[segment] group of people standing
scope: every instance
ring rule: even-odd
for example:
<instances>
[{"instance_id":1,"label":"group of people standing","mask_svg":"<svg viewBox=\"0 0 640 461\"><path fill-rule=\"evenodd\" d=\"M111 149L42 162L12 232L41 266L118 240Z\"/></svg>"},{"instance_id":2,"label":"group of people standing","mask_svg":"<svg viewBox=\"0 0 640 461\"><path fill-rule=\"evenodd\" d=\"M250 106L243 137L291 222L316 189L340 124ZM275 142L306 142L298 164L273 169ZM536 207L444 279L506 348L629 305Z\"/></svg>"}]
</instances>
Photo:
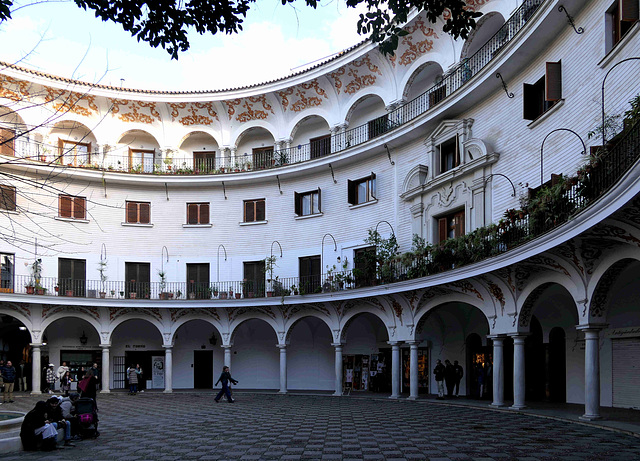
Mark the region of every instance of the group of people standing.
<instances>
[{"instance_id":1,"label":"group of people standing","mask_svg":"<svg viewBox=\"0 0 640 461\"><path fill-rule=\"evenodd\" d=\"M444 366L439 358L433 371L437 385L438 393L438 399L445 399L445 385L446 383L447 395L448 398L459 396L459 391L460 383L464 375L464 371L456 359L453 364L446 358Z\"/></svg>"},{"instance_id":2,"label":"group of people standing","mask_svg":"<svg viewBox=\"0 0 640 461\"><path fill-rule=\"evenodd\" d=\"M13 403L13 391L27 392L27 377L28 367L25 361L21 360L17 367L14 367L12 362L9 359L5 364L5 360L0 360L0 389L3 395L3 403ZM16 381L17 383L17 390L16 387Z\"/></svg>"},{"instance_id":3,"label":"group of people standing","mask_svg":"<svg viewBox=\"0 0 640 461\"><path fill-rule=\"evenodd\" d=\"M93 363L93 366L87 369L80 367L74 375L64 360L56 372L54 363L50 363L43 369L42 378L43 376L42 392L52 394L56 391L56 383L60 382L60 390L64 396L68 396L71 389L71 382L78 382L78 389L80 390L80 383L87 378L92 377L91 381L97 389L101 380L97 363Z\"/></svg>"}]
</instances>

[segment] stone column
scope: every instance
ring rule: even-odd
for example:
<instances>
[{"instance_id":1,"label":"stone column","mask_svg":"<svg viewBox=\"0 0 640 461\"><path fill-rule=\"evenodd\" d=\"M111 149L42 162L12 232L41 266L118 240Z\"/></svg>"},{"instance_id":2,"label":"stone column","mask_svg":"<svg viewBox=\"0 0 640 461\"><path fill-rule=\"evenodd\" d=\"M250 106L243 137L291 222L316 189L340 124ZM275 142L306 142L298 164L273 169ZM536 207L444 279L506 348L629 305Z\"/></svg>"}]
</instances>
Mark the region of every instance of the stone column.
<instances>
[{"instance_id":1,"label":"stone column","mask_svg":"<svg viewBox=\"0 0 640 461\"><path fill-rule=\"evenodd\" d=\"M516 409L522 409L526 408L525 401L525 344L526 334L513 334L512 336L514 343L514 369L513 384L514 404L509 408Z\"/></svg>"},{"instance_id":2,"label":"stone column","mask_svg":"<svg viewBox=\"0 0 640 461\"><path fill-rule=\"evenodd\" d=\"M287 394L287 365L286 350L287 344L278 344L277 346L280 350L280 387L279 394Z\"/></svg>"},{"instance_id":3,"label":"stone column","mask_svg":"<svg viewBox=\"0 0 640 461\"><path fill-rule=\"evenodd\" d=\"M601 419L600 410L600 381L599 358L599 338L600 326L596 327L587 325L585 326L578 326L577 329L583 331L585 335L585 414L579 418L585 420L594 420Z\"/></svg>"},{"instance_id":4,"label":"stone column","mask_svg":"<svg viewBox=\"0 0 640 461\"><path fill-rule=\"evenodd\" d=\"M414 400L418 398L418 341L411 341L406 343L410 345L410 394L409 399Z\"/></svg>"},{"instance_id":5,"label":"stone column","mask_svg":"<svg viewBox=\"0 0 640 461\"><path fill-rule=\"evenodd\" d=\"M221 345L224 350L224 366L230 367L231 365L231 349L232 345Z\"/></svg>"},{"instance_id":6,"label":"stone column","mask_svg":"<svg viewBox=\"0 0 640 461\"><path fill-rule=\"evenodd\" d=\"M504 406L504 337L496 335L490 335L489 338L493 340L493 401L490 405L500 407ZM469 374L472 370L468 370Z\"/></svg>"},{"instance_id":7,"label":"stone column","mask_svg":"<svg viewBox=\"0 0 640 461\"><path fill-rule=\"evenodd\" d=\"M331 343L335 348L335 389L334 396L342 396L343 390L343 370L342 343Z\"/></svg>"},{"instance_id":8,"label":"stone column","mask_svg":"<svg viewBox=\"0 0 640 461\"><path fill-rule=\"evenodd\" d=\"M32 390L31 395L37 395L41 394L41 349L42 343L31 343L30 345L32 348L31 354L32 362L32 384L31 382Z\"/></svg>"},{"instance_id":9,"label":"stone column","mask_svg":"<svg viewBox=\"0 0 640 461\"><path fill-rule=\"evenodd\" d=\"M387 343L392 346L392 386L392 395L388 398L394 399L398 399L400 395L400 349L399 342L391 341Z\"/></svg>"},{"instance_id":10,"label":"stone column","mask_svg":"<svg viewBox=\"0 0 640 461\"><path fill-rule=\"evenodd\" d=\"M102 351L102 374L101 393L110 393L110 379L111 375L110 368L110 352L108 343L107 345L101 345Z\"/></svg>"},{"instance_id":11,"label":"stone column","mask_svg":"<svg viewBox=\"0 0 640 461\"><path fill-rule=\"evenodd\" d=\"M173 389L172 388L172 346L163 346L165 349L165 386L164 393L172 393Z\"/></svg>"}]
</instances>

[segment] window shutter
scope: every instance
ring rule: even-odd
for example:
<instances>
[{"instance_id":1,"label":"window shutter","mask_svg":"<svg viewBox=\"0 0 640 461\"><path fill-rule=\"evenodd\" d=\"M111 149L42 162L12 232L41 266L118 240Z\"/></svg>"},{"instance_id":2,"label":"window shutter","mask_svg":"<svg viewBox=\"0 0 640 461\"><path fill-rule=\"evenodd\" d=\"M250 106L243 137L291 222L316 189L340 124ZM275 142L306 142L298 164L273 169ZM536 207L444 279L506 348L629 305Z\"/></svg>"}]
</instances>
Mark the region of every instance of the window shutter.
<instances>
[{"instance_id":1,"label":"window shutter","mask_svg":"<svg viewBox=\"0 0 640 461\"><path fill-rule=\"evenodd\" d=\"M321 212L322 212L321 199L322 194L321 193L321 189L322 188L318 187L317 192L317 197L318 211Z\"/></svg>"},{"instance_id":2,"label":"window shutter","mask_svg":"<svg viewBox=\"0 0 640 461\"><path fill-rule=\"evenodd\" d=\"M371 195L373 199L377 199L377 189L376 191L377 184L376 177L375 173L372 172L370 177L371 179Z\"/></svg>"},{"instance_id":3,"label":"window shutter","mask_svg":"<svg viewBox=\"0 0 640 461\"><path fill-rule=\"evenodd\" d=\"M639 4L638 0L620 0L620 21L637 21L639 18Z\"/></svg>"},{"instance_id":4,"label":"window shutter","mask_svg":"<svg viewBox=\"0 0 640 461\"><path fill-rule=\"evenodd\" d=\"M455 237L459 237L465 235L465 214L463 210L462 212L456 213L454 217L455 221Z\"/></svg>"},{"instance_id":5,"label":"window shutter","mask_svg":"<svg viewBox=\"0 0 640 461\"><path fill-rule=\"evenodd\" d=\"M438 241L441 242L445 241L447 238L447 219L446 217L444 218L439 218L438 221Z\"/></svg>"},{"instance_id":6,"label":"window shutter","mask_svg":"<svg viewBox=\"0 0 640 461\"><path fill-rule=\"evenodd\" d=\"M265 214L266 208L265 201L264 199L262 200L258 200L256 203L256 221L264 221L266 213Z\"/></svg>"},{"instance_id":7,"label":"window shutter","mask_svg":"<svg viewBox=\"0 0 640 461\"><path fill-rule=\"evenodd\" d=\"M348 203L352 205L356 205L357 203L357 183L354 181L348 180Z\"/></svg>"},{"instance_id":8,"label":"window shutter","mask_svg":"<svg viewBox=\"0 0 640 461\"><path fill-rule=\"evenodd\" d=\"M73 217L76 219L85 219L85 213L86 205L85 198L79 197L74 197L73 200Z\"/></svg>"},{"instance_id":9,"label":"window shutter","mask_svg":"<svg viewBox=\"0 0 640 461\"><path fill-rule=\"evenodd\" d=\"M546 101L557 101L562 99L562 89L561 66L561 61L557 62L547 62L546 65L546 90L545 88Z\"/></svg>"},{"instance_id":10,"label":"window shutter","mask_svg":"<svg viewBox=\"0 0 640 461\"><path fill-rule=\"evenodd\" d=\"M62 217L68 217L68 218L72 217L72 204L71 200L72 200L70 196L60 196L59 199L59 215Z\"/></svg>"},{"instance_id":11,"label":"window shutter","mask_svg":"<svg viewBox=\"0 0 640 461\"><path fill-rule=\"evenodd\" d=\"M0 128L0 155L14 156L15 132L11 130Z\"/></svg>"},{"instance_id":12,"label":"window shutter","mask_svg":"<svg viewBox=\"0 0 640 461\"><path fill-rule=\"evenodd\" d=\"M460 155L460 151L459 147L460 145L459 136L457 133L455 136L455 154L454 165L455 167L459 166L461 162Z\"/></svg>"},{"instance_id":13,"label":"window shutter","mask_svg":"<svg viewBox=\"0 0 640 461\"><path fill-rule=\"evenodd\" d=\"M300 194L296 192L294 192L294 213L298 216L302 215L301 214L301 207Z\"/></svg>"},{"instance_id":14,"label":"window shutter","mask_svg":"<svg viewBox=\"0 0 640 461\"><path fill-rule=\"evenodd\" d=\"M188 224L198 224L198 205L196 204L188 204L187 206L188 216L187 220Z\"/></svg>"},{"instance_id":15,"label":"window shutter","mask_svg":"<svg viewBox=\"0 0 640 461\"><path fill-rule=\"evenodd\" d=\"M132 202L127 202L126 207L126 222L129 223L136 223L137 221L137 207L136 203Z\"/></svg>"},{"instance_id":16,"label":"window shutter","mask_svg":"<svg viewBox=\"0 0 640 461\"><path fill-rule=\"evenodd\" d=\"M57 158L58 163L62 163L63 162L64 148L64 141L60 138L58 138L58 160Z\"/></svg>"},{"instance_id":17,"label":"window shutter","mask_svg":"<svg viewBox=\"0 0 640 461\"><path fill-rule=\"evenodd\" d=\"M537 117L538 113L537 106L535 85L525 84L523 86L523 118L527 120L533 120Z\"/></svg>"},{"instance_id":18,"label":"window shutter","mask_svg":"<svg viewBox=\"0 0 640 461\"><path fill-rule=\"evenodd\" d=\"M244 222L253 222L254 220L254 202L252 201L245 201L244 204L245 209L244 212Z\"/></svg>"},{"instance_id":19,"label":"window shutter","mask_svg":"<svg viewBox=\"0 0 640 461\"><path fill-rule=\"evenodd\" d=\"M6 186L0 186L0 190L1 198L0 208L5 210L12 211L16 211L16 190L14 187Z\"/></svg>"},{"instance_id":20,"label":"window shutter","mask_svg":"<svg viewBox=\"0 0 640 461\"><path fill-rule=\"evenodd\" d=\"M145 224L149 224L150 222L150 204L148 203L141 203L139 204L140 214L140 223Z\"/></svg>"},{"instance_id":21,"label":"window shutter","mask_svg":"<svg viewBox=\"0 0 640 461\"><path fill-rule=\"evenodd\" d=\"M204 203L200 205L200 221L199 219L200 224L209 224L210 220L210 207L208 203Z\"/></svg>"}]
</instances>

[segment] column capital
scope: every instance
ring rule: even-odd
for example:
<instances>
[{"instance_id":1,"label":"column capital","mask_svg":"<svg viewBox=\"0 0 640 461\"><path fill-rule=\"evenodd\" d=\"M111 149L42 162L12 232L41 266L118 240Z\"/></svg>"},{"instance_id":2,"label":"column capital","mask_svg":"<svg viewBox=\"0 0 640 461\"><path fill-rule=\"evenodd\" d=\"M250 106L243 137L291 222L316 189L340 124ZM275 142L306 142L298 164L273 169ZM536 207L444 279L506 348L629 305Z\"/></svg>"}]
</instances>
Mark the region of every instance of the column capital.
<instances>
[{"instance_id":1,"label":"column capital","mask_svg":"<svg viewBox=\"0 0 640 461\"><path fill-rule=\"evenodd\" d=\"M224 344L219 347L222 347L224 349L229 349L234 345L230 344Z\"/></svg>"},{"instance_id":2,"label":"column capital","mask_svg":"<svg viewBox=\"0 0 640 461\"><path fill-rule=\"evenodd\" d=\"M408 341L405 341L405 345L406 344L413 347L417 347L422 341L416 340L412 340Z\"/></svg>"},{"instance_id":3,"label":"column capital","mask_svg":"<svg viewBox=\"0 0 640 461\"><path fill-rule=\"evenodd\" d=\"M28 344L32 347L36 347L39 348L43 346L43 344L41 343L30 343Z\"/></svg>"},{"instance_id":4,"label":"column capital","mask_svg":"<svg viewBox=\"0 0 640 461\"><path fill-rule=\"evenodd\" d=\"M576 326L576 330L581 331L599 331L608 327L609 326L608 324L600 323L591 323L593 324L578 325Z\"/></svg>"},{"instance_id":5,"label":"column capital","mask_svg":"<svg viewBox=\"0 0 640 461\"><path fill-rule=\"evenodd\" d=\"M286 350L286 349L288 345L286 344L278 344L275 346L281 350Z\"/></svg>"},{"instance_id":6,"label":"column capital","mask_svg":"<svg viewBox=\"0 0 640 461\"><path fill-rule=\"evenodd\" d=\"M110 342L109 344L100 344L99 347L101 347L103 350L106 349L108 350L111 346Z\"/></svg>"},{"instance_id":7,"label":"column capital","mask_svg":"<svg viewBox=\"0 0 640 461\"><path fill-rule=\"evenodd\" d=\"M345 345L341 342L337 342L335 343L331 343L332 346L337 347L342 347Z\"/></svg>"},{"instance_id":8,"label":"column capital","mask_svg":"<svg viewBox=\"0 0 640 461\"><path fill-rule=\"evenodd\" d=\"M502 341L507 338L507 335L505 334L495 334L491 335L487 335L486 337L494 341Z\"/></svg>"},{"instance_id":9,"label":"column capital","mask_svg":"<svg viewBox=\"0 0 640 461\"><path fill-rule=\"evenodd\" d=\"M170 345L164 345L163 343L162 347L165 348L166 351L171 351L174 346L172 344Z\"/></svg>"},{"instance_id":10,"label":"column capital","mask_svg":"<svg viewBox=\"0 0 640 461\"><path fill-rule=\"evenodd\" d=\"M515 339L518 338L526 338L526 337L531 335L531 333L527 332L514 332L512 333L507 333L507 337L508 336Z\"/></svg>"},{"instance_id":11,"label":"column capital","mask_svg":"<svg viewBox=\"0 0 640 461\"><path fill-rule=\"evenodd\" d=\"M387 344L391 345L392 347L394 346L398 346L403 342L399 341L387 341Z\"/></svg>"}]
</instances>

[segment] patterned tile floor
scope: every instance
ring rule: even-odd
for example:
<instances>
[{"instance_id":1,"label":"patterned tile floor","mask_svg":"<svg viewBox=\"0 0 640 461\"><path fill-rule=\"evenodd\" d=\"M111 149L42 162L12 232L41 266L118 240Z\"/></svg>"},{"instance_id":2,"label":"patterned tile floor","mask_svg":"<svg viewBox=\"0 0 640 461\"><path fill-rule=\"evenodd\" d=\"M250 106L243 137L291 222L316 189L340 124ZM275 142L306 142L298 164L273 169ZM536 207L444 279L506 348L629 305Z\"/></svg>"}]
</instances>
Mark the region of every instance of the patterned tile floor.
<instances>
[{"instance_id":1,"label":"patterned tile floor","mask_svg":"<svg viewBox=\"0 0 640 461\"><path fill-rule=\"evenodd\" d=\"M640 460L640 441L638 437L587 425L507 411L493 411L485 407L442 404L427 400L411 401L380 398L339 398L328 396L236 393L236 403L214 403L212 393L184 393L164 394L148 392L137 396L116 393L98 396L101 436L97 439L78 442L76 447L61 449L48 453L20 453L0 457L4 460L148 460L366 460L495 461L512 460L527 461L550 460L578 461L589 460ZM0 410L28 411L40 399L36 396L20 396L14 404L3 405Z\"/></svg>"}]
</instances>

